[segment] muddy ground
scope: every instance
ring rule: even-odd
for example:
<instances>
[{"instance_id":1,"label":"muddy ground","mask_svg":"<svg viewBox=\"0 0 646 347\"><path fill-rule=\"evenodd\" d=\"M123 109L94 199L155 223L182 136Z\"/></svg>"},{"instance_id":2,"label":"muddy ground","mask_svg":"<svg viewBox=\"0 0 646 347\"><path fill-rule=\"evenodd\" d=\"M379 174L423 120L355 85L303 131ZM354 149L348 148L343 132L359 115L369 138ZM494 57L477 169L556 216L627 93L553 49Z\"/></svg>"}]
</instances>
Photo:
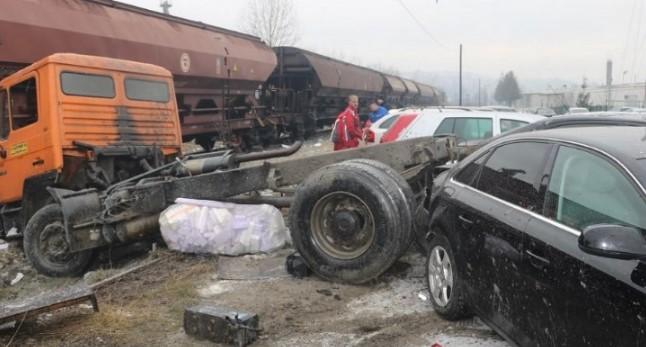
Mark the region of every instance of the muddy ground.
<instances>
[{"instance_id":1,"label":"muddy ground","mask_svg":"<svg viewBox=\"0 0 646 347\"><path fill-rule=\"evenodd\" d=\"M508 346L505 342L476 318L459 322L445 322L434 313L427 299L423 257L412 251L383 276L372 283L360 286L343 285L324 281L314 277L299 279L288 276L282 267L284 257L290 250L282 250L275 254L234 258L178 254L158 246L154 251L148 243L132 249L103 252L92 267L91 272L82 279L52 279L37 274L24 260L19 240L14 240L6 250L0 243L0 306L45 291L69 287L80 282L93 283L152 259L161 259L154 264L127 275L117 281L98 290L97 295L100 311L96 313L86 303L0 327L0 346L210 346L214 344L191 338L184 333L182 318L185 307L202 303L225 306L259 313L262 330L261 337L254 345L261 346L427 346L437 343L446 346ZM305 146L306 151L313 153L330 150L325 141L309 141Z\"/></svg>"}]
</instances>

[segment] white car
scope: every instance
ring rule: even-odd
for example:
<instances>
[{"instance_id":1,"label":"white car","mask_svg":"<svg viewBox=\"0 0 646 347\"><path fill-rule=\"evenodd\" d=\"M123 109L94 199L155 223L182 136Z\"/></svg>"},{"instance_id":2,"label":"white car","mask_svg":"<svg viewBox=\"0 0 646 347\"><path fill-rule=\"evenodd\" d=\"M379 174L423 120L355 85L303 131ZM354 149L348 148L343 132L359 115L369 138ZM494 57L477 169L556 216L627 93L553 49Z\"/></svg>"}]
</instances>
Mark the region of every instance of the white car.
<instances>
[{"instance_id":1,"label":"white car","mask_svg":"<svg viewBox=\"0 0 646 347\"><path fill-rule=\"evenodd\" d=\"M422 111L401 114L388 130L381 136L380 143L385 143L400 140L428 136L454 134L460 144L470 145L522 126L544 119L545 117L539 115L523 113L495 112L434 112L429 115L427 109Z\"/></svg>"},{"instance_id":2,"label":"white car","mask_svg":"<svg viewBox=\"0 0 646 347\"><path fill-rule=\"evenodd\" d=\"M570 114L574 114L587 113L590 111L586 108L582 107L570 107L567 113Z\"/></svg>"},{"instance_id":3,"label":"white car","mask_svg":"<svg viewBox=\"0 0 646 347\"><path fill-rule=\"evenodd\" d=\"M381 138L399 118L402 114L415 114L420 113L431 114L435 114L443 112L470 112L470 110L462 108L404 108L400 109L389 110L389 113L371 125L366 135L366 142L369 144L373 143L376 144L381 143Z\"/></svg>"}]
</instances>

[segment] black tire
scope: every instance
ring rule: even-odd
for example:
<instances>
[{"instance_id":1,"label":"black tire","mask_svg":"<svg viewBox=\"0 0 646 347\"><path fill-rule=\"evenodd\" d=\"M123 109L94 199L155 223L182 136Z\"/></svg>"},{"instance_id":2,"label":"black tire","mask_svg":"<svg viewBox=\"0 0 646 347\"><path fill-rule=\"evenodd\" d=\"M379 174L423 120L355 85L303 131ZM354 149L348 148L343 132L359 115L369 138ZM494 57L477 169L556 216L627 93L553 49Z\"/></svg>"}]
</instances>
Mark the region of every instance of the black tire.
<instances>
[{"instance_id":1,"label":"black tire","mask_svg":"<svg viewBox=\"0 0 646 347\"><path fill-rule=\"evenodd\" d=\"M358 284L367 282L379 276L391 266L410 242L410 228L401 227L402 218L399 212L398 200L406 206L407 202L393 189L394 185L388 175L369 166L345 162L328 166L314 172L303 181L297 191L289 214L291 235L294 245L310 268L318 275L328 280ZM365 234L363 231L366 226L370 226L372 238L358 243L357 249L344 250L342 245L330 245L329 236L333 233L333 242L348 236L352 238ZM356 212L357 218L351 218L355 227L350 231L343 231L336 218L349 210ZM332 213L323 213L328 205L333 207ZM330 232L321 237L322 229ZM339 198L341 202L335 205L334 200ZM327 216L318 218L313 215ZM359 226L363 227L357 232Z\"/></svg>"},{"instance_id":2,"label":"black tire","mask_svg":"<svg viewBox=\"0 0 646 347\"><path fill-rule=\"evenodd\" d=\"M441 233L437 233L429 244L430 250L427 255L426 270L426 278L430 301L435 311L443 318L449 320L458 320L468 318L470 314L466 300L466 295L463 281L456 266L454 255L450 244L447 238ZM431 268L437 268L432 262L435 264L437 261L431 258L435 257L435 250L439 250L438 254L444 253L443 256L447 257L451 265L451 283L448 299L442 302L443 298L437 299L432 289L433 281L438 284L437 276L442 276L443 274L433 275Z\"/></svg>"},{"instance_id":3,"label":"black tire","mask_svg":"<svg viewBox=\"0 0 646 347\"><path fill-rule=\"evenodd\" d=\"M63 216L59 205L55 204L49 204L37 211L30 219L25 227L23 245L26 256L36 270L41 273L53 277L60 277L77 276L81 274L85 271L91 260L93 254L92 250L88 250L72 253L69 250L66 239L63 224ZM51 247L55 247L58 254L53 254L47 252L52 251ZM46 240L55 244L45 244ZM49 246L46 251L45 246Z\"/></svg>"},{"instance_id":4,"label":"black tire","mask_svg":"<svg viewBox=\"0 0 646 347\"><path fill-rule=\"evenodd\" d=\"M414 210L416 205L415 196L412 189L406 180L395 170L389 166L379 161L367 159L354 159L343 162L346 165L357 165L363 168L367 172L372 174L374 178L381 182L380 189L385 189L398 207L398 212L400 215L400 226L401 230L400 235L406 240L402 244L403 248L400 250L400 254L404 254L410 247L415 235L414 228Z\"/></svg>"}]
</instances>

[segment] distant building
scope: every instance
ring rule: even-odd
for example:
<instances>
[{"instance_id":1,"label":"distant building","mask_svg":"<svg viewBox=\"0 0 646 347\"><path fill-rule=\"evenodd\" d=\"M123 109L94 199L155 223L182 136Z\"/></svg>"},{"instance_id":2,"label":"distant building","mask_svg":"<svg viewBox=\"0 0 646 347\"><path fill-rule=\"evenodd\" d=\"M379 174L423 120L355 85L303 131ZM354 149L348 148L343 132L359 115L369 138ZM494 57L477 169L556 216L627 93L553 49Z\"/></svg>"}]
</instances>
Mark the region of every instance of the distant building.
<instances>
[{"instance_id":1,"label":"distant building","mask_svg":"<svg viewBox=\"0 0 646 347\"><path fill-rule=\"evenodd\" d=\"M607 86L587 88L587 91L590 95L590 103L594 106L604 106L608 105L609 109L624 107L643 107L646 100L645 95L646 86L645 83L629 83L627 84L622 84L614 85L609 88Z\"/></svg>"},{"instance_id":2,"label":"distant building","mask_svg":"<svg viewBox=\"0 0 646 347\"><path fill-rule=\"evenodd\" d=\"M514 104L515 108L526 109L549 108L554 109L568 104L568 99L565 95L569 92L537 92L533 93L521 93L521 99L517 100Z\"/></svg>"},{"instance_id":3,"label":"distant building","mask_svg":"<svg viewBox=\"0 0 646 347\"><path fill-rule=\"evenodd\" d=\"M628 83L624 84L613 85L609 88L606 86L597 86L585 88L585 92L590 94L589 102L593 110L617 109L623 107L644 107L646 103L646 83ZM513 106L523 109L534 109L544 107L548 107L554 109L571 107L575 107L580 93L584 92L581 87L571 89L551 91L547 92L523 93L521 97Z\"/></svg>"}]
</instances>

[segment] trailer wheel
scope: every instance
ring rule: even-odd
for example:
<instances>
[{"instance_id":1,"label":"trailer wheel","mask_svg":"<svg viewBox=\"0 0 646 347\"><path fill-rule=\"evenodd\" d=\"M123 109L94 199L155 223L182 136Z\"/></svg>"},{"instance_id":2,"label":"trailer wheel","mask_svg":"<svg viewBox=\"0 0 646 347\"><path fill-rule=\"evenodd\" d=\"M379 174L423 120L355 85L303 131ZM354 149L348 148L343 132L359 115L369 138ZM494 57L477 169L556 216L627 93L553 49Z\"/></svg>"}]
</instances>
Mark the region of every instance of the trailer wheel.
<instances>
[{"instance_id":1,"label":"trailer wheel","mask_svg":"<svg viewBox=\"0 0 646 347\"><path fill-rule=\"evenodd\" d=\"M298 189L290 211L290 226L292 238L295 246L310 268L320 276L329 280L359 284L374 279L390 267L410 243L410 231L411 219L404 220L398 210L408 207L406 199L391 188L397 185L389 175L370 166L346 162L327 166L315 172L305 179Z\"/></svg>"},{"instance_id":2,"label":"trailer wheel","mask_svg":"<svg viewBox=\"0 0 646 347\"><path fill-rule=\"evenodd\" d=\"M89 264L93 252L89 250L74 253L69 250L69 246L66 237L62 213L59 205L55 204L49 204L40 209L31 217L26 226L24 233L24 238L23 243L25 254L36 270L48 276L57 277L73 276L82 274Z\"/></svg>"},{"instance_id":3,"label":"trailer wheel","mask_svg":"<svg viewBox=\"0 0 646 347\"><path fill-rule=\"evenodd\" d=\"M347 163L354 163L369 166L382 172L389 176L396 185L389 184L390 182L384 182L383 186L395 190L397 194L401 195L403 199L407 202L409 208L406 208L402 205L400 205L399 211L401 215L401 225L404 226L405 230L409 230L412 232L402 236L408 237L410 241L405 245L402 253L406 251L410 246L415 238L415 213L417 206L414 192L404 177L398 172L388 165L377 160L363 159L353 159L345 162ZM409 228L407 225L408 221L412 221Z\"/></svg>"}]
</instances>

